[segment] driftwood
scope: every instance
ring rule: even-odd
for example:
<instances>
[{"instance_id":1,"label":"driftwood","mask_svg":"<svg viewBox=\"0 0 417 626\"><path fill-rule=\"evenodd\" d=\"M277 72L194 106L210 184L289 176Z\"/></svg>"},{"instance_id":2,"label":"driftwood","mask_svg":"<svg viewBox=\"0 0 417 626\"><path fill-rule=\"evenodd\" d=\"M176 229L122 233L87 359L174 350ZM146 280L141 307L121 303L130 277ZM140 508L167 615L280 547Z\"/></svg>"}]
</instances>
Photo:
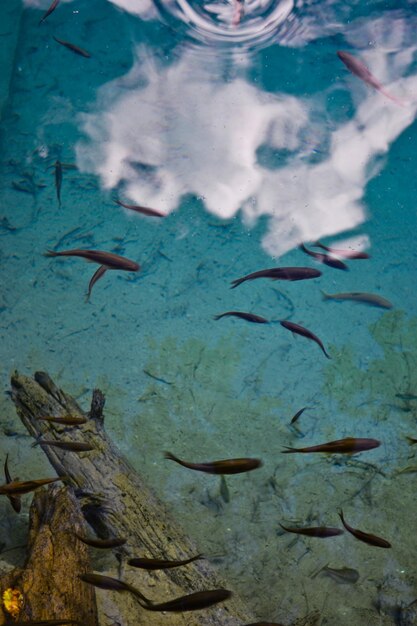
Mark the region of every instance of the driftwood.
<instances>
[{"instance_id":1,"label":"driftwood","mask_svg":"<svg viewBox=\"0 0 417 626\"><path fill-rule=\"evenodd\" d=\"M16 620L20 621L58 619L69 619L78 620L85 626L98 626L97 608L93 589L79 580L78 574L87 571L91 568L87 546L79 545L72 531L82 532L84 520L77 500L67 487L60 487L55 484L46 489L38 490L34 497L30 511L30 526L28 544L28 556L22 569L16 568L0 578L0 588L1 598L6 589L18 590L21 594L22 606L15 615L5 612L3 602L0 611L0 623Z\"/></svg>"},{"instance_id":2,"label":"driftwood","mask_svg":"<svg viewBox=\"0 0 417 626\"><path fill-rule=\"evenodd\" d=\"M99 390L94 390L90 413L84 413L75 401L56 386L46 373L37 372L34 380L15 372L11 378L13 400L23 424L35 438L42 434L44 439L86 442L95 447L93 451L78 453L48 446L42 448L58 475L68 475L86 520L100 538L124 537L128 542L116 551L121 567L121 579L133 585L152 601L161 602L197 591L229 587L206 560L196 561L184 567L152 573L123 566L127 556L142 556L172 559L185 559L197 553L196 546L167 514L164 507L120 453L105 432L103 415L104 397ZM204 610L187 613L156 613L143 610L131 594L97 590L101 626L118 623L122 626L159 626L166 623L172 626L237 626L255 621L241 601L235 594L226 602ZM88 417L88 421L80 427L72 428L36 419L46 415L61 417L67 415ZM90 534L86 527L84 534Z\"/></svg>"}]
</instances>

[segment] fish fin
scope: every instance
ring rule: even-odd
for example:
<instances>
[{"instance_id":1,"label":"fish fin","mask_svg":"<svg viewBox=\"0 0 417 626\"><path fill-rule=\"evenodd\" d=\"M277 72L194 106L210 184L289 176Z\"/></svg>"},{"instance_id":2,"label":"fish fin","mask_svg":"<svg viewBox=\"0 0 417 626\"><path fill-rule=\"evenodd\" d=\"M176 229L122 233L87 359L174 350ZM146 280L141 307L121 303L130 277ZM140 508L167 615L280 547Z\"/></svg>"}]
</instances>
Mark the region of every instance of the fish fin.
<instances>
[{"instance_id":1,"label":"fish fin","mask_svg":"<svg viewBox=\"0 0 417 626\"><path fill-rule=\"evenodd\" d=\"M291 453L299 451L295 448L290 447L286 446L284 446L285 450L281 450L281 453Z\"/></svg>"}]
</instances>

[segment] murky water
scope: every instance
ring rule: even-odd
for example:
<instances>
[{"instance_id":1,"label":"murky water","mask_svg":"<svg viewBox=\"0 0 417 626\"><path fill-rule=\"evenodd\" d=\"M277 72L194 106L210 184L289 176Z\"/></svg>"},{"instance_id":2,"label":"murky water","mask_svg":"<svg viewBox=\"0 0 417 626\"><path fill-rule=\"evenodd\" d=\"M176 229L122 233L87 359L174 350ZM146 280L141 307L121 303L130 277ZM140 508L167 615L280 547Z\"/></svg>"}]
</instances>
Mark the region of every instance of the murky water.
<instances>
[{"instance_id":1,"label":"murky water","mask_svg":"<svg viewBox=\"0 0 417 626\"><path fill-rule=\"evenodd\" d=\"M245 598L257 617L289 624L316 610L326 625L416 624L406 607L417 598L414 551L416 453L405 437L416 437L417 392L416 227L416 54L417 3L412 2L224 0L220 2L104 0L64 1L38 26L49 0L9 0L0 7L1 108L1 282L2 384L6 392L11 371L47 370L59 385L88 407L92 387L99 386L107 395L107 428L118 445L207 554L224 555L220 567L229 584ZM31 449L7 396L2 399L2 447L22 476L46 465L41 451ZM193 472L164 459L165 449L191 462L246 456L262 458L262 469L227 478L228 498L217 477ZM43 252L79 249L110 251L141 264L140 272L106 271L85 303L88 284L97 267L77 258L46 258ZM280 526L340 526L340 508L350 525L389 540L393 547L387 551L358 541L350 534L324 539L285 533ZM356 455L281 454L285 446L304 447L346 437L377 438L382 446ZM292 282L258 278L230 291L231 281L260 269L305 266L321 270L319 279ZM345 260L347 271L321 263L299 249L301 243L318 254L317 239L338 250L367 251L369 259ZM8 502L0 502L2 533L8 545L19 543L26 533L26 517L16 522ZM323 294L366 292L390 300L391 310L347 299L325 300ZM346 51L369 68L379 88L369 86L343 64L336 51ZM346 584L316 571L326 565L358 570L359 582ZM285 318L318 335L331 359L312 340L292 334L278 323ZM230 315L217 321L213 317L230 310L260 315L272 323L258 325ZM116 205L115 201L157 209L167 217L148 217ZM56 162L63 163L59 203L55 184ZM295 412L308 406L293 428L289 423Z\"/></svg>"}]
</instances>

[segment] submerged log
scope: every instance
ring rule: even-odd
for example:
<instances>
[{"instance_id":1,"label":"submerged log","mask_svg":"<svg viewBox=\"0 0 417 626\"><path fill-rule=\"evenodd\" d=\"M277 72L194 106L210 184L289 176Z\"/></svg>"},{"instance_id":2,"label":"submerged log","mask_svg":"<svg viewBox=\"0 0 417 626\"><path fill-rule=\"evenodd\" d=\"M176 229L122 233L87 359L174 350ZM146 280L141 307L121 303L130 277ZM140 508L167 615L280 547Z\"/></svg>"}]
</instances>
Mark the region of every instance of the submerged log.
<instances>
[{"instance_id":1,"label":"submerged log","mask_svg":"<svg viewBox=\"0 0 417 626\"><path fill-rule=\"evenodd\" d=\"M5 610L5 603L1 602L0 623L17 621L63 619L77 620L85 626L98 626L97 609L94 591L83 583L78 577L78 573L87 571L91 568L88 547L79 545L73 533L74 529L80 531L85 523L77 500L67 487L60 487L55 484L46 489L37 490L30 509L30 526L28 544L28 555L23 568L16 568L0 578L0 597L8 589L15 590L14 597L16 601L10 608L11 613ZM12 613L15 605L16 613Z\"/></svg>"},{"instance_id":2,"label":"submerged log","mask_svg":"<svg viewBox=\"0 0 417 626\"><path fill-rule=\"evenodd\" d=\"M74 399L58 388L45 372L37 372L34 380L15 372L12 377L12 397L22 422L32 435L50 441L62 440L92 444L93 451L77 453L50 446L43 446L44 451L58 475L68 475L86 520L100 538L123 537L127 539L126 545L118 549L118 556L121 563L122 579L136 587L148 598L157 603L198 591L229 587L206 560L196 561L186 566L161 572L150 572L122 567L127 556L163 557L167 559L184 559L198 553L195 544L169 516L163 505L150 490L109 438L104 429L104 395L98 390L94 391L90 412L84 414ZM102 625L119 623L125 626L159 626L166 623L172 626L236 626L255 621L236 594L223 604L190 613L170 613L163 614L145 611L130 594L97 590L97 597L101 610L100 621ZM89 418L85 424L72 428L38 419L47 416L63 417L69 415Z\"/></svg>"}]
</instances>

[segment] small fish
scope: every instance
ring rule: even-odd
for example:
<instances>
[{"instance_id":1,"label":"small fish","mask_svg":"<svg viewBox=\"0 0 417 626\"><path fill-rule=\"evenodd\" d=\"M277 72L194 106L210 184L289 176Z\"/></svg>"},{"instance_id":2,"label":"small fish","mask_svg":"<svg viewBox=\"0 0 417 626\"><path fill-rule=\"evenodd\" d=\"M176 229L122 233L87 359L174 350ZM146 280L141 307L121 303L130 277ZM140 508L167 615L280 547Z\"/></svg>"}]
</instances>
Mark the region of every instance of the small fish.
<instances>
[{"instance_id":1,"label":"small fish","mask_svg":"<svg viewBox=\"0 0 417 626\"><path fill-rule=\"evenodd\" d=\"M232 594L231 592L225 589L217 589L192 593L160 604L142 604L140 601L141 607L147 610L154 611L181 612L204 609L230 598Z\"/></svg>"},{"instance_id":2,"label":"small fish","mask_svg":"<svg viewBox=\"0 0 417 626\"><path fill-rule=\"evenodd\" d=\"M86 58L90 58L91 57L90 53L76 45L53 36L53 39L58 43L65 47L76 54L77 54Z\"/></svg>"},{"instance_id":3,"label":"small fish","mask_svg":"<svg viewBox=\"0 0 417 626\"><path fill-rule=\"evenodd\" d=\"M342 270L346 271L349 269L347 265L340 260L325 254L311 251L306 248L304 244L300 244L298 248L304 252L318 261L331 267Z\"/></svg>"},{"instance_id":4,"label":"small fish","mask_svg":"<svg viewBox=\"0 0 417 626\"><path fill-rule=\"evenodd\" d=\"M362 292L348 292L344 293L328 294L322 291L323 299L326 300L335 300L344 301L349 300L365 304L376 307L387 309L393 308L392 303L386 299L380 296L373 294Z\"/></svg>"},{"instance_id":5,"label":"small fish","mask_svg":"<svg viewBox=\"0 0 417 626\"><path fill-rule=\"evenodd\" d=\"M124 592L126 591L130 592L139 599L146 603L150 602L144 595L130 584L120 580L99 574L89 573L77 575L82 581L99 588L108 590Z\"/></svg>"},{"instance_id":6,"label":"small fish","mask_svg":"<svg viewBox=\"0 0 417 626\"><path fill-rule=\"evenodd\" d=\"M9 495L8 498L12 506L12 507L16 513L20 513L21 509L21 500L20 496L14 495ZM6 483L9 484L13 482L8 468L8 454L7 452L4 467L4 471L5 475Z\"/></svg>"},{"instance_id":7,"label":"small fish","mask_svg":"<svg viewBox=\"0 0 417 626\"><path fill-rule=\"evenodd\" d=\"M383 95L400 106L404 106L404 104L398 99L386 91L382 85L371 73L364 63L363 63L354 56L347 52L341 51L336 51L339 58L351 72L362 80L367 84L377 90Z\"/></svg>"},{"instance_id":8,"label":"small fish","mask_svg":"<svg viewBox=\"0 0 417 626\"><path fill-rule=\"evenodd\" d=\"M278 268L272 268L258 271L247 275L239 279L232 281L232 289L244 282L248 280L253 280L257 278L269 278L273 280L283 280L294 281L317 278L322 274L320 271L312 268L302 267L282 267Z\"/></svg>"},{"instance_id":9,"label":"small fish","mask_svg":"<svg viewBox=\"0 0 417 626\"><path fill-rule=\"evenodd\" d=\"M319 338L313 333L304 327L302 326L286 320L281 320L280 324L285 328L296 334L298 334L312 340L318 344L322 350L325 356L329 359L331 359L330 355L326 351L323 344Z\"/></svg>"},{"instance_id":10,"label":"small fish","mask_svg":"<svg viewBox=\"0 0 417 626\"><path fill-rule=\"evenodd\" d=\"M199 560L204 559L204 555L198 554L197 555L188 559L182 560L165 560L161 559L141 558L132 558L127 561L129 565L139 568L149 570L169 569L179 567L190 563Z\"/></svg>"},{"instance_id":11,"label":"small fish","mask_svg":"<svg viewBox=\"0 0 417 626\"><path fill-rule=\"evenodd\" d=\"M59 481L63 481L69 478L67 476L62 476L62 477L39 479L27 481L14 481L0 486L0 495L22 495L33 491L42 486L53 483Z\"/></svg>"},{"instance_id":12,"label":"small fish","mask_svg":"<svg viewBox=\"0 0 417 626\"><path fill-rule=\"evenodd\" d=\"M86 297L86 302L88 302L91 295L92 289L93 287L96 283L105 273L109 268L105 265L101 265L96 271L93 275L89 283L87 296Z\"/></svg>"},{"instance_id":13,"label":"small fish","mask_svg":"<svg viewBox=\"0 0 417 626\"><path fill-rule=\"evenodd\" d=\"M312 527L304 528L290 527L286 527L280 523L281 528L288 532L293 533L300 534L312 537L325 538L341 535L345 532L341 529L330 527Z\"/></svg>"},{"instance_id":14,"label":"small fish","mask_svg":"<svg viewBox=\"0 0 417 626\"><path fill-rule=\"evenodd\" d=\"M251 471L261 466L262 465L262 461L258 459L248 458L242 458L222 460L205 463L192 463L183 461L168 452L165 453L165 458L174 461L187 468L213 474L234 474Z\"/></svg>"},{"instance_id":15,"label":"small fish","mask_svg":"<svg viewBox=\"0 0 417 626\"><path fill-rule=\"evenodd\" d=\"M309 408L310 407L303 407L303 408L296 412L296 413L292 418L290 422L290 425L293 425L299 418L305 410Z\"/></svg>"},{"instance_id":16,"label":"small fish","mask_svg":"<svg viewBox=\"0 0 417 626\"><path fill-rule=\"evenodd\" d=\"M140 213L146 216L158 217L162 218L167 216L166 214L160 211L150 208L140 206L136 205L132 205L124 203L118 200L113 200L116 204L130 210Z\"/></svg>"},{"instance_id":17,"label":"small fish","mask_svg":"<svg viewBox=\"0 0 417 626\"><path fill-rule=\"evenodd\" d=\"M59 424L64 425L72 426L85 424L87 422L87 418L83 417L73 416L68 415L63 417L47 416L43 416L36 418L39 420L46 421Z\"/></svg>"},{"instance_id":18,"label":"small fish","mask_svg":"<svg viewBox=\"0 0 417 626\"><path fill-rule=\"evenodd\" d=\"M416 395L409 393L396 393L395 396L406 401L415 400L417 400L417 395Z\"/></svg>"},{"instance_id":19,"label":"small fish","mask_svg":"<svg viewBox=\"0 0 417 626\"><path fill-rule=\"evenodd\" d=\"M336 568L332 568L326 565L316 574L321 573L328 576L338 583L343 584L354 584L358 581L360 576L358 571L354 569L345 567L337 569Z\"/></svg>"},{"instance_id":20,"label":"small fish","mask_svg":"<svg viewBox=\"0 0 417 626\"><path fill-rule=\"evenodd\" d=\"M319 241L316 241L312 246L318 247L328 252L333 255L350 260L370 259L370 256L368 253L360 251L334 249L323 244Z\"/></svg>"},{"instance_id":21,"label":"small fish","mask_svg":"<svg viewBox=\"0 0 417 626\"><path fill-rule=\"evenodd\" d=\"M224 475L220 475L220 494L222 498L225 503L229 503L230 501L230 494L226 480Z\"/></svg>"},{"instance_id":22,"label":"small fish","mask_svg":"<svg viewBox=\"0 0 417 626\"><path fill-rule=\"evenodd\" d=\"M123 546L128 540L124 538L117 538L101 539L91 538L85 537L74 532L74 534L79 540L87 545L100 549L105 549L119 547Z\"/></svg>"},{"instance_id":23,"label":"small fish","mask_svg":"<svg viewBox=\"0 0 417 626\"><path fill-rule=\"evenodd\" d=\"M380 446L381 442L375 439L363 438L346 438L337 440L314 446L302 448L299 449L285 446L287 449L282 451L282 453L292 453L296 452L305 453L315 452L324 453L343 453L354 454L363 451L372 449Z\"/></svg>"},{"instance_id":24,"label":"small fish","mask_svg":"<svg viewBox=\"0 0 417 626\"><path fill-rule=\"evenodd\" d=\"M88 261L97 263L104 266L108 269L130 271L138 271L140 268L139 264L131 260L113 253L96 250L89 250L75 249L73 250L69 250L58 252L47 250L47 252L43 255L47 257L70 256L83 258Z\"/></svg>"},{"instance_id":25,"label":"small fish","mask_svg":"<svg viewBox=\"0 0 417 626\"><path fill-rule=\"evenodd\" d=\"M55 447L68 451L81 452L94 450L96 448L90 444L82 442L72 441L60 441L38 440L33 443L32 447L39 445L43 446L43 445Z\"/></svg>"},{"instance_id":26,"label":"small fish","mask_svg":"<svg viewBox=\"0 0 417 626\"><path fill-rule=\"evenodd\" d=\"M343 514L343 511L339 511L339 516L346 530L359 540L371 545L378 547L385 548L391 548L391 544L384 539L372 534L366 533L358 529L354 529L345 522Z\"/></svg>"},{"instance_id":27,"label":"small fish","mask_svg":"<svg viewBox=\"0 0 417 626\"><path fill-rule=\"evenodd\" d=\"M55 10L58 5L60 0L53 0L53 1L48 9L42 17L38 24L39 25L45 20L46 20L49 15Z\"/></svg>"},{"instance_id":28,"label":"small fish","mask_svg":"<svg viewBox=\"0 0 417 626\"><path fill-rule=\"evenodd\" d=\"M61 163L58 159L55 163L55 180L56 192L59 205L60 209L61 207L61 197L62 175L62 165Z\"/></svg>"},{"instance_id":29,"label":"small fish","mask_svg":"<svg viewBox=\"0 0 417 626\"><path fill-rule=\"evenodd\" d=\"M269 323L268 320L263 317L253 314L244 312L236 311L229 311L222 314L214 316L214 320L218 320L224 317L229 316L235 316L250 322L263 324L265 323Z\"/></svg>"}]
</instances>

